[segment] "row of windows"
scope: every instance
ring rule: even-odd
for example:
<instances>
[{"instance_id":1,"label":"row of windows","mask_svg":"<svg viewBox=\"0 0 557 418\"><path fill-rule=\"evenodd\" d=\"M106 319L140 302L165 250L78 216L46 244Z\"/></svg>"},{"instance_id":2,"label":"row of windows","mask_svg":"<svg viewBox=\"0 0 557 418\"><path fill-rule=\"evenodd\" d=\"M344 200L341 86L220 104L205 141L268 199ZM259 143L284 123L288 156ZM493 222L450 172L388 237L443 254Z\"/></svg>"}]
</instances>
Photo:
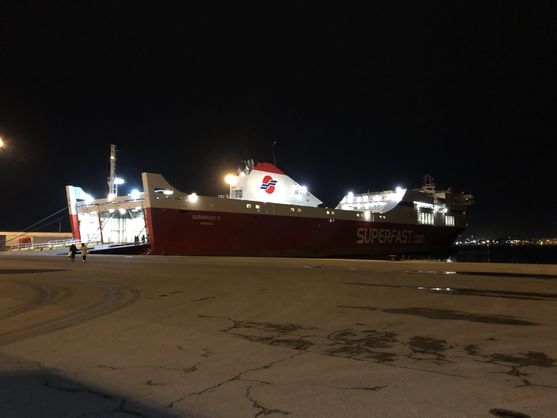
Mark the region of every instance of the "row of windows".
<instances>
[{"instance_id":1,"label":"row of windows","mask_svg":"<svg viewBox=\"0 0 557 418\"><path fill-rule=\"evenodd\" d=\"M418 221L420 224L433 225L434 223L434 217L433 213L428 213L419 211L418 214Z\"/></svg>"},{"instance_id":2,"label":"row of windows","mask_svg":"<svg viewBox=\"0 0 557 418\"><path fill-rule=\"evenodd\" d=\"M422 211L418 212L418 221L420 224L433 225L434 223L434 215L433 213L421 212ZM445 225L448 226L455 226L455 217L450 215L446 215L445 218Z\"/></svg>"}]
</instances>

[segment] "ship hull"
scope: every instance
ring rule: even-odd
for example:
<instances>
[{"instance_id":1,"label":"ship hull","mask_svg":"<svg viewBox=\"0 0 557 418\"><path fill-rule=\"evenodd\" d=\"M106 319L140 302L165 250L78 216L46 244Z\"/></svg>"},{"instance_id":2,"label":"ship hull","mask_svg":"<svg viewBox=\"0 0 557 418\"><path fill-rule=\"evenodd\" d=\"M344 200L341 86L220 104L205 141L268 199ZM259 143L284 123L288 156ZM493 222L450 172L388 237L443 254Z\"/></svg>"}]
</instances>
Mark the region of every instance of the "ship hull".
<instances>
[{"instance_id":1,"label":"ship hull","mask_svg":"<svg viewBox=\"0 0 557 418\"><path fill-rule=\"evenodd\" d=\"M176 255L274 256L311 257L376 257L399 254L433 253L446 250L463 230L462 228L380 222L370 222L320 218L296 217L256 214L197 211L147 207L145 215L148 228L151 254Z\"/></svg>"}]
</instances>

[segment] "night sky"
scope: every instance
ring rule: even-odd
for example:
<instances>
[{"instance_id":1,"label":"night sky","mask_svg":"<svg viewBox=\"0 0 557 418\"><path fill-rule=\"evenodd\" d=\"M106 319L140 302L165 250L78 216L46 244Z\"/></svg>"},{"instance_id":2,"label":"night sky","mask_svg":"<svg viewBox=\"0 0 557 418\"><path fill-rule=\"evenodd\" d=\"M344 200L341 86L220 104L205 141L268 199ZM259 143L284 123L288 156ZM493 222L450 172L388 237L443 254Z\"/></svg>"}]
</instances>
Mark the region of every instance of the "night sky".
<instances>
[{"instance_id":1,"label":"night sky","mask_svg":"<svg viewBox=\"0 0 557 418\"><path fill-rule=\"evenodd\" d=\"M224 5L206 2L172 9L160 2L40 2L2 2L0 8L0 134L8 145L0 151L0 230L20 230L66 205L65 184L79 185L97 197L107 194L109 144L118 145L118 174L128 181L119 191L127 193L140 185L141 171L159 172L180 190L209 196L226 192L223 175L234 170L242 159L272 162L272 142L276 140L277 165L328 205L334 207L346 192L420 186L424 174L431 173L439 186L472 193L477 201L470 211L468 234L487 237L514 236L557 236L557 53L557 8L524 1L479 2L475 7L469 2L361 2L355 5L315 3L311 6L289 6L284 2L262 2L243 7L237 1ZM66 212L45 229L69 229Z\"/></svg>"}]
</instances>

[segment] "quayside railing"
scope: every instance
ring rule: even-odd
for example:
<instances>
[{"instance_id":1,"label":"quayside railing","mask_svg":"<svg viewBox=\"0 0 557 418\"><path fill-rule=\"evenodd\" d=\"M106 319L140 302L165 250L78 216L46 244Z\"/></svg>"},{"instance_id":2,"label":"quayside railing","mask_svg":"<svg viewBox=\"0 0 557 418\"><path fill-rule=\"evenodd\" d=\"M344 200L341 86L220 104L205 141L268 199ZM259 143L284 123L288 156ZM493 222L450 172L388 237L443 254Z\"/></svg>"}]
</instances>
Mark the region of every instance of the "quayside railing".
<instances>
[{"instance_id":1,"label":"quayside railing","mask_svg":"<svg viewBox=\"0 0 557 418\"><path fill-rule=\"evenodd\" d=\"M82 241L75 239L71 238L73 239L54 240L41 243L24 243L16 245L10 245L9 248L10 251L20 251L45 250L49 250L60 247L69 246L72 244L78 244Z\"/></svg>"}]
</instances>

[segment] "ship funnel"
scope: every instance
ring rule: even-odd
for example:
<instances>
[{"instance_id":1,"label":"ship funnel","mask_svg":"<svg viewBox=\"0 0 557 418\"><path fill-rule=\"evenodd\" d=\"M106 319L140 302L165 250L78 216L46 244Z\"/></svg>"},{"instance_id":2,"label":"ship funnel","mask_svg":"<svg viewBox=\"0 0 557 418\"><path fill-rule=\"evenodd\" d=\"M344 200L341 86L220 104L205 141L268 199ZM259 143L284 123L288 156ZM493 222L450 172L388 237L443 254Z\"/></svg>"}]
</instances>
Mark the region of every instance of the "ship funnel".
<instances>
[{"instance_id":1,"label":"ship funnel","mask_svg":"<svg viewBox=\"0 0 557 418\"><path fill-rule=\"evenodd\" d=\"M253 165L253 160L248 160L248 164L245 164L246 169L238 169L239 174L234 184L230 184L230 198L236 199L307 206L311 206L315 207L322 203L321 201L308 191L307 187L296 182L273 164L269 163L260 163ZM252 167L249 171L246 168Z\"/></svg>"}]
</instances>

